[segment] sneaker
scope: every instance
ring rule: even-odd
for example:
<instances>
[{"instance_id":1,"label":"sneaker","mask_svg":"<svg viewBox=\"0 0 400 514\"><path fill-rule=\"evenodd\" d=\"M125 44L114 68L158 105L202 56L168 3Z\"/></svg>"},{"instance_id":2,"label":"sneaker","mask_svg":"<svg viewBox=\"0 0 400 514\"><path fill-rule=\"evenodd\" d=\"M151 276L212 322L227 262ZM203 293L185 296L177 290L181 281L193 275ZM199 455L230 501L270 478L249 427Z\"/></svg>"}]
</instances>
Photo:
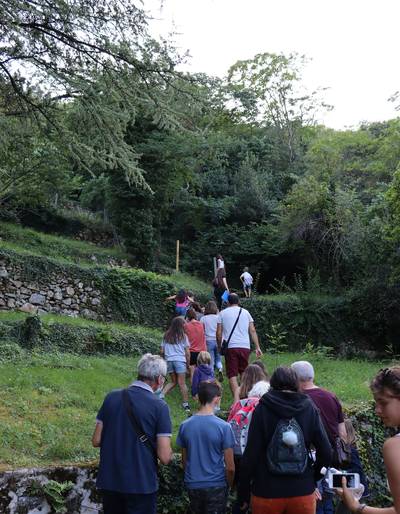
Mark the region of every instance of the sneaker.
<instances>
[{"instance_id":1,"label":"sneaker","mask_svg":"<svg viewBox=\"0 0 400 514\"><path fill-rule=\"evenodd\" d=\"M183 409L187 412L185 413L191 414L191 409L189 404L185 402L185 403L182 404Z\"/></svg>"},{"instance_id":2,"label":"sneaker","mask_svg":"<svg viewBox=\"0 0 400 514\"><path fill-rule=\"evenodd\" d=\"M219 369L218 372L218 378L219 382L223 382L224 378L223 370L221 369Z\"/></svg>"}]
</instances>

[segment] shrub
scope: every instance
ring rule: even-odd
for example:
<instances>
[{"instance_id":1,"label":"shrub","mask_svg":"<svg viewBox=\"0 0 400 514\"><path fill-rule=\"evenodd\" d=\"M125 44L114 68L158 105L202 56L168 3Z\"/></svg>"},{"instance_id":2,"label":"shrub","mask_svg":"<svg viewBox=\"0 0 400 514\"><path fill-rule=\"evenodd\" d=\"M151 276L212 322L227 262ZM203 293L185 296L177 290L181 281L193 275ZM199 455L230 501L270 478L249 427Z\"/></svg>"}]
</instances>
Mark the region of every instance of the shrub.
<instances>
[{"instance_id":1,"label":"shrub","mask_svg":"<svg viewBox=\"0 0 400 514\"><path fill-rule=\"evenodd\" d=\"M25 351L15 342L4 342L0 341L0 363L9 362L15 362L23 359L25 355Z\"/></svg>"}]
</instances>

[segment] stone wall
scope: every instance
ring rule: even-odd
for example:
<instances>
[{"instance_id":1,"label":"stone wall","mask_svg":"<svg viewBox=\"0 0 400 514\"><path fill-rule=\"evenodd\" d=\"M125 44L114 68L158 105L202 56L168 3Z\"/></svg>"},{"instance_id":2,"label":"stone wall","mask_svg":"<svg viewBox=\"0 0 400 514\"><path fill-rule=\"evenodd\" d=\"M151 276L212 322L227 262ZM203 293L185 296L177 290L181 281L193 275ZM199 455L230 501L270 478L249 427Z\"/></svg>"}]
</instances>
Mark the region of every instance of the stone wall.
<instances>
[{"instance_id":1,"label":"stone wall","mask_svg":"<svg viewBox=\"0 0 400 514\"><path fill-rule=\"evenodd\" d=\"M51 312L75 317L79 315L91 319L103 319L107 317L103 307L101 293L95 286L93 281L85 282L62 273L51 273L39 282L26 282L21 279L22 268L17 264L0 258L0 310L20 310L24 312L42 314Z\"/></svg>"},{"instance_id":2,"label":"stone wall","mask_svg":"<svg viewBox=\"0 0 400 514\"><path fill-rule=\"evenodd\" d=\"M49 514L55 512L73 514L93 514L101 512L101 500L95 486L95 480L97 471L96 467L56 467L58 468L24 469L0 473L0 513L5 514ZM65 492L59 492L64 484Z\"/></svg>"}]
</instances>

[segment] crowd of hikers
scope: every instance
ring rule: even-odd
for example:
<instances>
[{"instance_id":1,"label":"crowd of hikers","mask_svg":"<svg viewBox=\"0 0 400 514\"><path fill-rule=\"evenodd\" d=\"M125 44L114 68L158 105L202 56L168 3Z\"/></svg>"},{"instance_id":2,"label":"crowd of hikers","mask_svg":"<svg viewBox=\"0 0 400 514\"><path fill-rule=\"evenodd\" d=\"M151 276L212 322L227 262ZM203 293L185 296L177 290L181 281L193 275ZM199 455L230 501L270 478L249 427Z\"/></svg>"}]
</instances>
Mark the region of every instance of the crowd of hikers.
<instances>
[{"instance_id":1,"label":"crowd of hikers","mask_svg":"<svg viewBox=\"0 0 400 514\"><path fill-rule=\"evenodd\" d=\"M183 290L168 299L175 300L176 315L164 335L159 355L146 354L139 360L137 379L126 389L112 391L106 397L98 413L92 443L101 449L97 486L102 492L104 514L157 514L157 463L168 464L172 458L172 424L166 397L177 384L182 398L182 407L188 416L178 429L176 444L181 450L184 481L190 504L188 512L196 514L221 514L226 512L229 492L233 493L232 513L275 514L325 514L359 512L366 514L400 514L400 434L390 438L384 444L383 455L394 505L387 508L372 507L364 503L370 493L357 449L357 436L351 421L344 417L341 404L335 394L316 385L313 365L306 361L298 361L289 366L279 366L270 377L261 357L261 351L253 319L248 311L240 306L239 296L228 291L223 257L218 256L217 271L228 294L225 299L215 294L216 301L210 301L202 309L192 295ZM379 370L371 385L377 413L387 427L400 427L400 366ZM232 395L232 403L228 414L221 411L222 383L224 378L223 360ZM338 472L347 474L339 477L340 483L332 487L332 476ZM251 295L251 284L244 282L244 296ZM189 394L198 406L194 414L190 409ZM250 363L251 343L255 346L256 360ZM350 484L351 472L360 479L354 487ZM241 278L246 282L246 269Z\"/></svg>"}]
</instances>

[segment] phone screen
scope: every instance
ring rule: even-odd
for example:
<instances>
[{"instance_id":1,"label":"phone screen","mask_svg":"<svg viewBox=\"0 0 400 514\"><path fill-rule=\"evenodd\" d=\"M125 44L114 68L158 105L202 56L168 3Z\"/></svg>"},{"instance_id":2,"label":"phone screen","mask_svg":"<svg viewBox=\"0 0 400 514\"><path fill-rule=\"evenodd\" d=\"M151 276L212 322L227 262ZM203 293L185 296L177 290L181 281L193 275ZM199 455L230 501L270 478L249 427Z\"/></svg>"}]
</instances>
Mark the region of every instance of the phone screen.
<instances>
[{"instance_id":1,"label":"phone screen","mask_svg":"<svg viewBox=\"0 0 400 514\"><path fill-rule=\"evenodd\" d=\"M355 486L355 475L353 474L334 474L333 473L332 478L333 487L342 487L342 477L344 476L346 479L348 488L354 488Z\"/></svg>"}]
</instances>

